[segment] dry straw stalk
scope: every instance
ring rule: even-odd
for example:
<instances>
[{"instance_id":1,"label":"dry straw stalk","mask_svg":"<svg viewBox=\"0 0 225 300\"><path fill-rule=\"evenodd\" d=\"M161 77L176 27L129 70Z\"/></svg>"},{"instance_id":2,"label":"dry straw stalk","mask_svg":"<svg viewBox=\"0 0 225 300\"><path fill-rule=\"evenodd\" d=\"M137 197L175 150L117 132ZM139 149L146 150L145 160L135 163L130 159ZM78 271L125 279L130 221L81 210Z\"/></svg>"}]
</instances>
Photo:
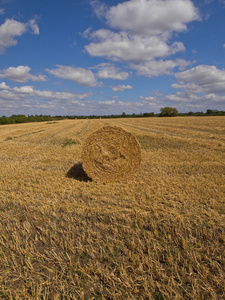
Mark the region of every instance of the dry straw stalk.
<instances>
[{"instance_id":1,"label":"dry straw stalk","mask_svg":"<svg viewBox=\"0 0 225 300\"><path fill-rule=\"evenodd\" d=\"M114 126L105 126L91 134L87 139L83 147L82 155L83 167L88 176L94 181L103 182L127 181L133 177L139 167L141 160L141 148L139 143L135 136L122 128Z\"/></svg>"}]
</instances>

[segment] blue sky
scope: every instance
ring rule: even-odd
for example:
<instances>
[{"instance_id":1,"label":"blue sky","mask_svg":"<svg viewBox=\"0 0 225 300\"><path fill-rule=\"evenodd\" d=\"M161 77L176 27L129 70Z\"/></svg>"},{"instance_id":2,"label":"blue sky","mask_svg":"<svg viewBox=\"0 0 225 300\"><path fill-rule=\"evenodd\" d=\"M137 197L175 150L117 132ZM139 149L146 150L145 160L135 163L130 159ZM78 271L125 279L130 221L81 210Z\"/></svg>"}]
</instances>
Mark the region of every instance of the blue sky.
<instances>
[{"instance_id":1,"label":"blue sky","mask_svg":"<svg viewBox=\"0 0 225 300\"><path fill-rule=\"evenodd\" d=\"M92 115L153 112L158 113L163 106L177 107L179 112L202 111L209 109L225 110L225 0L131 0L127 1L109 0L105 1L93 0L0 0L0 116L16 114Z\"/></svg>"}]
</instances>

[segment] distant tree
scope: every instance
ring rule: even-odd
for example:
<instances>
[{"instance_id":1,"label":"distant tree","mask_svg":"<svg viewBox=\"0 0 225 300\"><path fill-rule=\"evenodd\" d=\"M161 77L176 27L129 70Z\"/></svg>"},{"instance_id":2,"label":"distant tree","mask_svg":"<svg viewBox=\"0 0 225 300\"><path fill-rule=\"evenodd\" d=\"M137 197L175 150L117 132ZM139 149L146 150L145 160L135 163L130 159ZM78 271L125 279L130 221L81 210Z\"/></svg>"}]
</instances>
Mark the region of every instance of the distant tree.
<instances>
[{"instance_id":1,"label":"distant tree","mask_svg":"<svg viewBox=\"0 0 225 300\"><path fill-rule=\"evenodd\" d=\"M200 111L201 112L196 112L195 115L198 116L204 116L204 112Z\"/></svg>"},{"instance_id":2,"label":"distant tree","mask_svg":"<svg viewBox=\"0 0 225 300\"><path fill-rule=\"evenodd\" d=\"M191 111L187 113L189 116L193 116L194 114L195 113Z\"/></svg>"},{"instance_id":3,"label":"distant tree","mask_svg":"<svg viewBox=\"0 0 225 300\"><path fill-rule=\"evenodd\" d=\"M5 125L5 124L9 124L10 123L9 119L5 116L2 116L0 119L0 124Z\"/></svg>"},{"instance_id":4,"label":"distant tree","mask_svg":"<svg viewBox=\"0 0 225 300\"><path fill-rule=\"evenodd\" d=\"M206 111L206 115L214 115L212 116L220 115L224 115L224 113L225 112L216 110L208 109Z\"/></svg>"},{"instance_id":5,"label":"distant tree","mask_svg":"<svg viewBox=\"0 0 225 300\"><path fill-rule=\"evenodd\" d=\"M165 108L161 108L159 116L162 117L174 117L178 115L178 110L175 108L167 107L163 107Z\"/></svg>"},{"instance_id":6,"label":"distant tree","mask_svg":"<svg viewBox=\"0 0 225 300\"><path fill-rule=\"evenodd\" d=\"M211 109L207 109L206 112L206 114L212 114L213 112L213 110Z\"/></svg>"},{"instance_id":7,"label":"distant tree","mask_svg":"<svg viewBox=\"0 0 225 300\"><path fill-rule=\"evenodd\" d=\"M150 112L152 113L143 113L143 117L154 117L154 112Z\"/></svg>"}]
</instances>

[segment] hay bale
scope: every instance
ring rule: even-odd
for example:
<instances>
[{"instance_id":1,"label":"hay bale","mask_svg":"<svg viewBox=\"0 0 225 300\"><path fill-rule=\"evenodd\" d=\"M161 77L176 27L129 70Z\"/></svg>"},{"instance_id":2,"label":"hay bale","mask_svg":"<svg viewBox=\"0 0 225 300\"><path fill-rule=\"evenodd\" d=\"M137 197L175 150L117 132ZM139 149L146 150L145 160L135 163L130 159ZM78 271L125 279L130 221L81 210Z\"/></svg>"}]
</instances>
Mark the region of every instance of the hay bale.
<instances>
[{"instance_id":1,"label":"hay bale","mask_svg":"<svg viewBox=\"0 0 225 300\"><path fill-rule=\"evenodd\" d=\"M135 136L119 127L113 126L105 126L91 134L87 139L83 147L82 153L83 169L92 180L102 182L126 181L132 178L132 177L139 167L141 160L141 147Z\"/></svg>"}]
</instances>

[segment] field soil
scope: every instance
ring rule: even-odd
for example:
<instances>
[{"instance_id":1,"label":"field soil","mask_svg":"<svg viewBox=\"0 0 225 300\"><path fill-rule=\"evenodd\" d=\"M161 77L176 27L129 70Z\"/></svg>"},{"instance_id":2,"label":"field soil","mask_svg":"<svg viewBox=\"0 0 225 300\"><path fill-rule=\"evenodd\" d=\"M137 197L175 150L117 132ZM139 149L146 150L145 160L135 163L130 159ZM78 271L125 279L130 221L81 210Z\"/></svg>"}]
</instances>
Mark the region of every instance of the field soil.
<instances>
[{"instance_id":1,"label":"field soil","mask_svg":"<svg viewBox=\"0 0 225 300\"><path fill-rule=\"evenodd\" d=\"M0 299L143 299L225 299L225 117L177 117L175 118L152 118L80 120L66 120L53 122L33 123L0 126ZM83 171L81 158L82 146L89 135L105 125L120 126L137 137L142 149L142 163L132 180L127 182L95 183Z\"/></svg>"}]
</instances>

